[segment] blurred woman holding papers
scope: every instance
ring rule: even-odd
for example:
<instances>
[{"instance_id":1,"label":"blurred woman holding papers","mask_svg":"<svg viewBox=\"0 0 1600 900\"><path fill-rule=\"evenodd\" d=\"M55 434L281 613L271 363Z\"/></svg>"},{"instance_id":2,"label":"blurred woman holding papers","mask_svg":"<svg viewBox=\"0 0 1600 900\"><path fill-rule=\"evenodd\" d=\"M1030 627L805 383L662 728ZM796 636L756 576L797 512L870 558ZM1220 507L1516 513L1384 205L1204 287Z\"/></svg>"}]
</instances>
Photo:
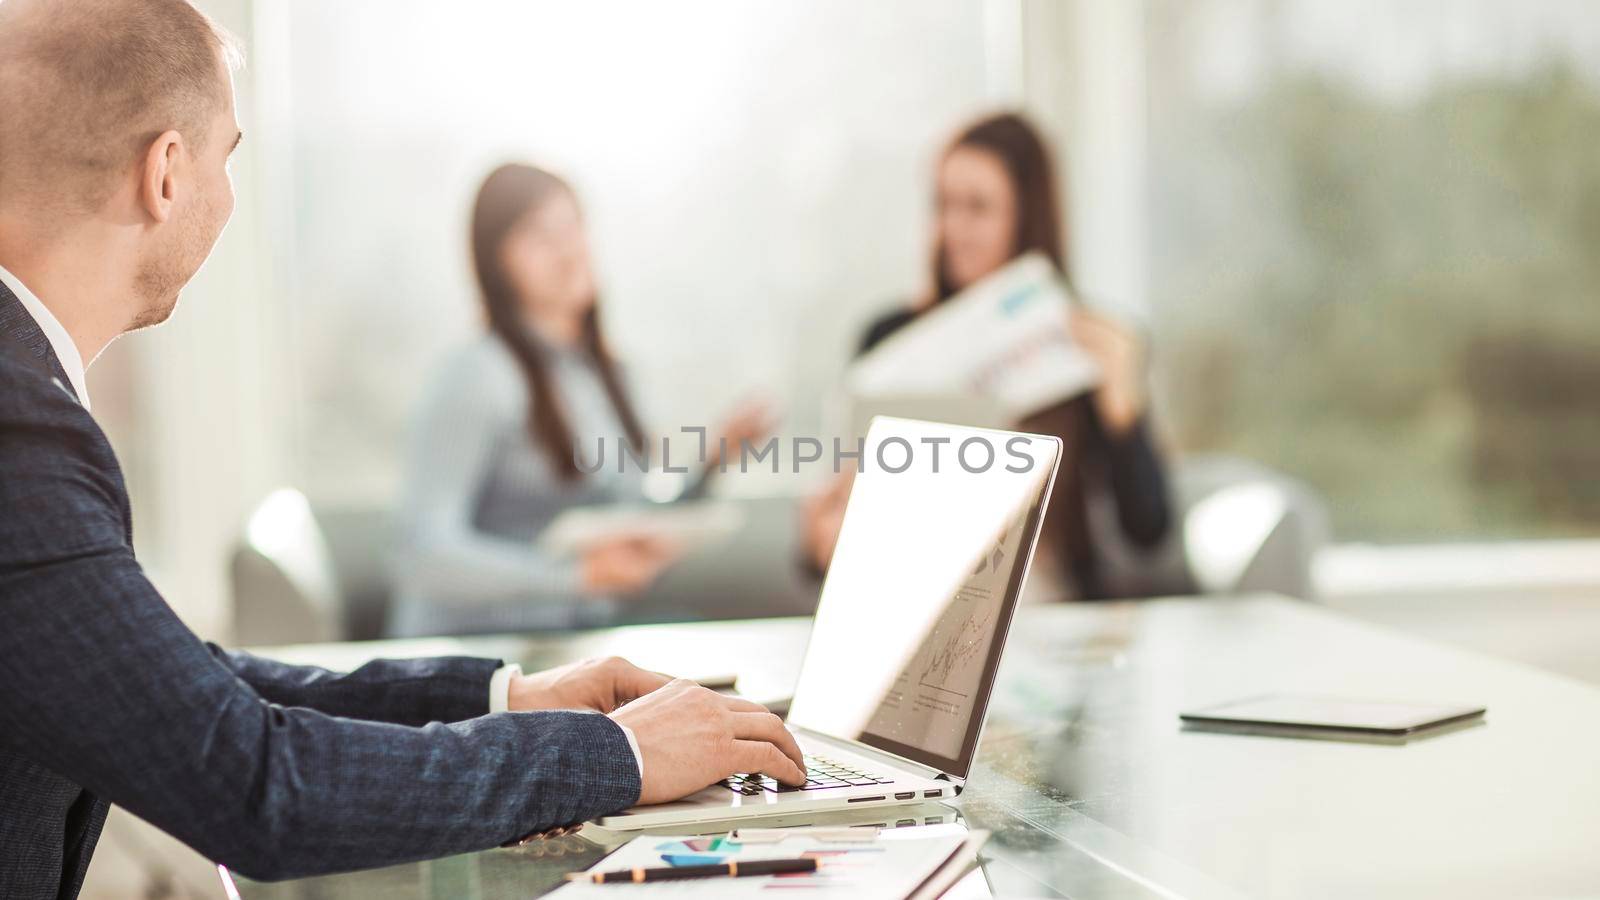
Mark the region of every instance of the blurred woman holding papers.
<instances>
[{"instance_id":1,"label":"blurred woman holding papers","mask_svg":"<svg viewBox=\"0 0 1600 900\"><path fill-rule=\"evenodd\" d=\"M401 520L395 613L388 629L397 636L580 627L608 623L623 609L623 599L648 587L681 553L671 541L641 533L597 539L569 554L536 545L535 538L561 512L576 507L643 503L646 436L621 372L604 339L586 230L575 193L560 177L525 164L502 165L488 176L477 195L471 222L471 253L488 331L452 356L431 385L415 430ZM723 431L730 446L761 436L767 426L765 410L754 407L737 415ZM705 488L704 476L685 493L692 498ZM634 455L620 466L624 447Z\"/></svg>"},{"instance_id":2,"label":"blurred woman holding papers","mask_svg":"<svg viewBox=\"0 0 1600 900\"><path fill-rule=\"evenodd\" d=\"M1167 535L1170 519L1164 466L1149 433L1144 343L1134 331L1077 303L1065 319L1069 342L1089 358L1100 373L1087 391L1026 414L1015 426L1059 436L1066 446L1041 546L1050 548L1057 576L1052 594L1093 599L1110 595L1099 574L1089 511L1100 500L1115 509L1116 531L1135 547L1152 547ZM1046 146L1033 126L1019 115L1002 114L980 120L963 130L941 155L936 174L934 236L929 288L914 304L879 318L866 331L858 351L864 355L950 300L1028 254L1048 260L1061 284L1070 284L1052 164ZM805 505L802 537L810 563L824 571L830 559L849 482L843 479Z\"/></svg>"}]
</instances>

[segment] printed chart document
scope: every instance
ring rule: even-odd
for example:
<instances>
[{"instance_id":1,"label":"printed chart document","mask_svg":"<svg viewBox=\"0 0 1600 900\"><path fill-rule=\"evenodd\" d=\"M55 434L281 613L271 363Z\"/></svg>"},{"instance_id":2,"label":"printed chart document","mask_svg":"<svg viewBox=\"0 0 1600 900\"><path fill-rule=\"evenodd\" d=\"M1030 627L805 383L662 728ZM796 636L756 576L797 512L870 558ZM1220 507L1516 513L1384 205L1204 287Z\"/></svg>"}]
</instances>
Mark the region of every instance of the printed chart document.
<instances>
[{"instance_id":1,"label":"printed chart document","mask_svg":"<svg viewBox=\"0 0 1600 900\"><path fill-rule=\"evenodd\" d=\"M661 539L691 550L731 535L741 526L743 519L742 509L737 504L714 501L699 501L671 504L623 504L572 508L558 515L536 538L536 546L553 555L576 555L595 543L628 537Z\"/></svg>"},{"instance_id":2,"label":"printed chart document","mask_svg":"<svg viewBox=\"0 0 1600 900\"><path fill-rule=\"evenodd\" d=\"M1101 376L1097 363L1070 338L1071 297L1047 256L1030 252L944 302L889 337L852 367L845 382L852 395L859 397L934 394L983 397L993 402L1013 421L1096 387Z\"/></svg>"},{"instance_id":3,"label":"printed chart document","mask_svg":"<svg viewBox=\"0 0 1600 900\"><path fill-rule=\"evenodd\" d=\"M800 834L776 842L740 843L724 836L639 836L594 865L590 871L702 864L777 858L817 857L821 866L816 872L766 876L720 877L609 885L575 882L563 886L550 896L561 899L669 896L713 899L802 895L809 900L858 900L862 898L901 898L927 896L919 891L929 880L951 882L970 866L988 833L933 826L927 836L915 836L916 828L896 829L873 841L828 842Z\"/></svg>"}]
</instances>

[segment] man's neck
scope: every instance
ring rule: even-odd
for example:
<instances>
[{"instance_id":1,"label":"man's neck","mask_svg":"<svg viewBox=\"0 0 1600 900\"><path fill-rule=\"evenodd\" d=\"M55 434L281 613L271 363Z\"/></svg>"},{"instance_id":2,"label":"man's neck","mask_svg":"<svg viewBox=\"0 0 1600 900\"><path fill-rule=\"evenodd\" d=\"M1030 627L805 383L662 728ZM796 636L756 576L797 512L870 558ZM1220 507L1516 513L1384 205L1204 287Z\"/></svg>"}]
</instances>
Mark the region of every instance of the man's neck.
<instances>
[{"instance_id":1,"label":"man's neck","mask_svg":"<svg viewBox=\"0 0 1600 900\"><path fill-rule=\"evenodd\" d=\"M108 254L67 241L39 242L17 237L28 234L26 224L0 216L0 265L25 285L65 329L87 366L127 327L120 300L127 290L113 275L116 267L108 263Z\"/></svg>"}]
</instances>

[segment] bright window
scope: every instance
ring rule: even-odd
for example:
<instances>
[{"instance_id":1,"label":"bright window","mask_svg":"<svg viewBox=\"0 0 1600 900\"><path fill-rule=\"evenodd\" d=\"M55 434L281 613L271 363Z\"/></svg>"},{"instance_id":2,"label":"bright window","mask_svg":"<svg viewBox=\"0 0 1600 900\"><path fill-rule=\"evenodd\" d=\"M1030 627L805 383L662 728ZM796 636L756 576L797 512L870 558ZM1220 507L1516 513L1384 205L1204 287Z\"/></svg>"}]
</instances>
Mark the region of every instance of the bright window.
<instances>
[{"instance_id":1,"label":"bright window","mask_svg":"<svg viewBox=\"0 0 1600 900\"><path fill-rule=\"evenodd\" d=\"M1387 3L1158 0L1147 5L1150 274L1153 317L1165 365L1169 418L1186 449L1245 454L1304 478L1327 495L1339 538L1384 541L1440 538L1574 536L1600 530L1600 16L1582 2Z\"/></svg>"}]
</instances>

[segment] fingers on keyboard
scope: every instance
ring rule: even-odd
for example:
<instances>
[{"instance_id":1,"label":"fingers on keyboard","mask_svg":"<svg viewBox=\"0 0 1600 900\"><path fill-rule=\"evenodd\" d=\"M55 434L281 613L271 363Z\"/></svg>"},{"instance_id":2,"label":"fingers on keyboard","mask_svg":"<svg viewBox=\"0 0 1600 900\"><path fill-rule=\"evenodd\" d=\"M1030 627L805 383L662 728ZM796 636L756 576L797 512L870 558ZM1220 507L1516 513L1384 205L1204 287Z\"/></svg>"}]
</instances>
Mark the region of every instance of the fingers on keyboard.
<instances>
[{"instance_id":1,"label":"fingers on keyboard","mask_svg":"<svg viewBox=\"0 0 1600 900\"><path fill-rule=\"evenodd\" d=\"M764 791L779 793L892 783L892 779L861 771L821 757L807 757L807 779L805 785L792 787L784 785L770 776L759 774L736 774L720 783L734 791L748 796L760 794Z\"/></svg>"}]
</instances>

